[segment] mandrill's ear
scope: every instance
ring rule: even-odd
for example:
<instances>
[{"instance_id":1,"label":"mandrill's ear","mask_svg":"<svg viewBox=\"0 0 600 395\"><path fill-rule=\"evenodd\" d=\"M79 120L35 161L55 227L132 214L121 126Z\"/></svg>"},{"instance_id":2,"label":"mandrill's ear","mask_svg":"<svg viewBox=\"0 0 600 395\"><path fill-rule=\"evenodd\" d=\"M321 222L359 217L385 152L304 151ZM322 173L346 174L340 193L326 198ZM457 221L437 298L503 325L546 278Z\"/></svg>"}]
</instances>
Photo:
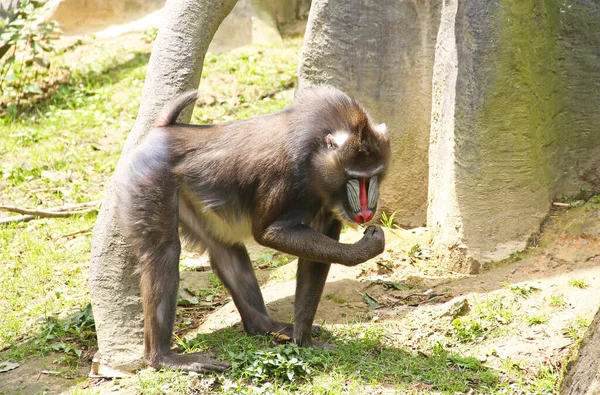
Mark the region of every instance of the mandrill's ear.
<instances>
[{"instance_id":1,"label":"mandrill's ear","mask_svg":"<svg viewBox=\"0 0 600 395\"><path fill-rule=\"evenodd\" d=\"M386 135L388 131L387 126L385 123L383 123L376 125L375 128L374 128L376 132L382 135Z\"/></svg>"},{"instance_id":2,"label":"mandrill's ear","mask_svg":"<svg viewBox=\"0 0 600 395\"><path fill-rule=\"evenodd\" d=\"M327 135L326 138L327 147L330 149L336 149L343 145L346 141L350 135L346 132L335 132L337 133Z\"/></svg>"}]
</instances>

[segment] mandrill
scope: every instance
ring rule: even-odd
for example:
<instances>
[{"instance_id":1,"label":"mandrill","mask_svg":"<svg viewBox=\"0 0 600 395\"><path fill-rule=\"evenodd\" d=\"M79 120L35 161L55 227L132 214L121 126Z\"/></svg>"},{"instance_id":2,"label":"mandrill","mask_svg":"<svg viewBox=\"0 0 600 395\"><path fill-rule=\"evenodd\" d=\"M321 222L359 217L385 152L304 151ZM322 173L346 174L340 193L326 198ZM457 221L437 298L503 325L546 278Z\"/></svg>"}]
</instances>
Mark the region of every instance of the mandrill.
<instances>
[{"instance_id":1,"label":"mandrill","mask_svg":"<svg viewBox=\"0 0 600 395\"><path fill-rule=\"evenodd\" d=\"M338 241L343 221L364 224L372 220L376 211L380 184L384 178L390 155L390 142L385 124L376 124L356 100L332 87L319 86L300 90L293 104L280 112L236 122L212 125L194 125L175 123L179 113L198 99L196 91L184 94L167 107L154 128L126 160L125 172L118 185L121 227L141 266L141 291L144 313L144 339L145 359L150 366L203 372L226 369L226 364L199 353L178 355L170 349L178 293L179 273L178 268L182 239L208 251L212 268L230 293L241 316L245 331L250 334L285 333L301 346L311 346L312 323L331 263L353 266L373 258L384 250L384 233L380 227L368 225L361 240L353 244L343 244ZM251 238L262 245L299 257L295 301L295 325L274 321L269 316L244 243Z\"/></svg>"}]
</instances>

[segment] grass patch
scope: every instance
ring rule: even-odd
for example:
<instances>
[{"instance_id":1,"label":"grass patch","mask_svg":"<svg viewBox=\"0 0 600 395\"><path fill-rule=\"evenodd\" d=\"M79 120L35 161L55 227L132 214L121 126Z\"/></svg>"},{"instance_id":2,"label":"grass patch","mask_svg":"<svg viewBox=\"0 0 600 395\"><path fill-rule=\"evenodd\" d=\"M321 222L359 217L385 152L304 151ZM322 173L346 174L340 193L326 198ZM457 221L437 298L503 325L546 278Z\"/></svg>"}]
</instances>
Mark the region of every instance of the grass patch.
<instances>
[{"instance_id":1,"label":"grass patch","mask_svg":"<svg viewBox=\"0 0 600 395\"><path fill-rule=\"evenodd\" d=\"M561 310L567 307L568 305L562 293L558 294L555 294L551 295L549 305L551 307Z\"/></svg>"},{"instance_id":2,"label":"grass patch","mask_svg":"<svg viewBox=\"0 0 600 395\"><path fill-rule=\"evenodd\" d=\"M530 285L531 284L513 285L505 282L500 284L505 288L511 291L513 295L517 298L521 298L525 299L532 295L534 292L539 291L539 289Z\"/></svg>"},{"instance_id":3,"label":"grass patch","mask_svg":"<svg viewBox=\"0 0 600 395\"><path fill-rule=\"evenodd\" d=\"M575 278L569 280L568 284L573 287L583 289L587 288L589 285L587 281L583 278Z\"/></svg>"},{"instance_id":4,"label":"grass patch","mask_svg":"<svg viewBox=\"0 0 600 395\"><path fill-rule=\"evenodd\" d=\"M292 344L274 346L270 337L248 337L233 328L202 336L187 342L185 347L189 352L210 350L232 365L230 372L219 379L215 392L238 393L259 393L264 391L278 393L339 393L334 389L360 394L384 386L391 386L399 390L408 389L415 383L423 383L433 391L446 393L463 392L473 388L484 391L495 387L500 382L495 372L486 368L475 358L453 353L438 347L429 355L417 354L391 345L387 338L385 329L375 325L366 326L354 325L326 334L327 341L337 349L331 351L309 348L299 348Z\"/></svg>"},{"instance_id":5,"label":"grass patch","mask_svg":"<svg viewBox=\"0 0 600 395\"><path fill-rule=\"evenodd\" d=\"M513 322L516 310L516 303L503 296L499 296L482 303L475 304L474 310L466 316L454 319L451 324L450 336L461 343L468 343L479 342L490 336L500 334L503 327Z\"/></svg>"},{"instance_id":6,"label":"grass patch","mask_svg":"<svg viewBox=\"0 0 600 395\"><path fill-rule=\"evenodd\" d=\"M582 316L578 316L573 319L569 320L563 329L563 333L575 341L581 339L592 322L591 318L586 317Z\"/></svg>"},{"instance_id":7,"label":"grass patch","mask_svg":"<svg viewBox=\"0 0 600 395\"><path fill-rule=\"evenodd\" d=\"M527 317L526 320L529 326L544 324L548 322L550 318L547 314L541 313L537 313L539 314L534 314Z\"/></svg>"},{"instance_id":8,"label":"grass patch","mask_svg":"<svg viewBox=\"0 0 600 395\"><path fill-rule=\"evenodd\" d=\"M27 208L60 206L65 204L100 200L116 165L122 145L135 120L149 56L148 49L134 50L93 41L74 46L53 59L56 72L38 100L1 108L0 133L0 203ZM39 323L49 317L65 317L89 303L86 284L92 228L97 214L92 213L84 216L61 219L42 219L24 223L0 225L0 282L7 285L0 288L0 347L6 347L25 337L36 336L40 333ZM296 60L300 49L301 39L286 40L284 48L255 46L221 55L208 55L203 72L201 92L211 91L215 99L214 103L201 102L195 109L195 122L222 122L279 110L290 102L296 74ZM73 236L67 236L75 232L83 232Z\"/></svg>"},{"instance_id":9,"label":"grass patch","mask_svg":"<svg viewBox=\"0 0 600 395\"><path fill-rule=\"evenodd\" d=\"M267 249L269 250L263 250L255 261L254 265L261 269L272 268L277 268L282 266L288 263L295 258L291 256L278 251Z\"/></svg>"}]
</instances>

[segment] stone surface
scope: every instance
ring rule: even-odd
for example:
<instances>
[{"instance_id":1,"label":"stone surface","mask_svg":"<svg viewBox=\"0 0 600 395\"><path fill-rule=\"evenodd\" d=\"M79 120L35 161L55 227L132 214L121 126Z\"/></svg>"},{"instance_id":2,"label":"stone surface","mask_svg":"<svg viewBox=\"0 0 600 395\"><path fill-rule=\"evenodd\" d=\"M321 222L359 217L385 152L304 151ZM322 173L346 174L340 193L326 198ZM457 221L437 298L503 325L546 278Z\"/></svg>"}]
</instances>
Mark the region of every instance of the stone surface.
<instances>
[{"instance_id":1,"label":"stone surface","mask_svg":"<svg viewBox=\"0 0 600 395\"><path fill-rule=\"evenodd\" d=\"M123 2L112 0L96 1L74 0L51 0L46 18L58 20L65 35L74 35L96 33L102 36L110 36L136 30L142 30L159 26L161 21L160 11L165 4L165 0L134 0ZM310 0L239 0L232 11L220 26L214 37L209 50L213 52L225 51L249 44L264 44L281 43L281 37L278 29L279 25L291 22L303 17L307 12L310 5ZM9 0L3 0L8 4Z\"/></svg>"},{"instance_id":2,"label":"stone surface","mask_svg":"<svg viewBox=\"0 0 600 395\"><path fill-rule=\"evenodd\" d=\"M600 144L598 129L600 61L597 49L600 44L600 15L597 4L591 1L577 1L572 7L556 0L524 2L516 0L451 1L444 2L434 67L429 166L430 171L428 222L434 233L434 244L447 258L448 265L458 271L476 273L482 263L501 260L526 247L529 238L536 233L547 214L552 200L564 194L572 194L583 187L599 189L598 151Z\"/></svg>"},{"instance_id":3,"label":"stone surface","mask_svg":"<svg viewBox=\"0 0 600 395\"><path fill-rule=\"evenodd\" d=\"M323 83L331 84L358 98L377 122L385 122L392 136L392 162L387 181L382 190L381 207L389 212L396 212L395 218L398 223L411 227L424 225L426 220L428 159L431 100L431 83L435 43L440 18L441 0L423 0L398 2L351 0L345 1L315 0L311 7L299 71L299 85Z\"/></svg>"},{"instance_id":4,"label":"stone surface","mask_svg":"<svg viewBox=\"0 0 600 395\"><path fill-rule=\"evenodd\" d=\"M598 356L600 353L600 310L599 310L587 331L584 337L579 344L579 347L573 360L567 363L562 384L561 382L560 394L569 395L592 395L600 393L600 360Z\"/></svg>"},{"instance_id":5,"label":"stone surface","mask_svg":"<svg viewBox=\"0 0 600 395\"><path fill-rule=\"evenodd\" d=\"M75 0L50 0L48 19L56 20L61 24L61 28L65 34L70 35L82 34L95 32L106 28L112 25L120 25L133 21L162 8L165 4L165 0L133 0L123 1L107 0L97 1Z\"/></svg>"},{"instance_id":6,"label":"stone surface","mask_svg":"<svg viewBox=\"0 0 600 395\"><path fill-rule=\"evenodd\" d=\"M211 44L209 51L214 52L218 47L218 51L224 51L251 44L263 44L276 43L280 44L282 41L277 26L277 22L274 14L269 10L264 1L248 0L239 0L232 11L220 26Z\"/></svg>"},{"instance_id":7,"label":"stone surface","mask_svg":"<svg viewBox=\"0 0 600 395\"><path fill-rule=\"evenodd\" d=\"M214 52L224 51L251 44L280 44L282 40L278 27L282 24L289 23L303 17L310 6L310 0L239 0L233 10L223 22L215 35L209 51Z\"/></svg>"}]
</instances>

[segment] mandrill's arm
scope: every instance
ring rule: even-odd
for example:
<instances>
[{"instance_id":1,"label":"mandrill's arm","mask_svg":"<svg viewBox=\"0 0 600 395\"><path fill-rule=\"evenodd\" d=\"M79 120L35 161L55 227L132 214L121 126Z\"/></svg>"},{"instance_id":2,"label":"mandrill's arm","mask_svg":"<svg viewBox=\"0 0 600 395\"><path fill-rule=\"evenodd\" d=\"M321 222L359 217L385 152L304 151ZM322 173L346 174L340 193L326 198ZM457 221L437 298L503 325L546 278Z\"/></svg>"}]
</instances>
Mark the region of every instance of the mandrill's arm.
<instances>
[{"instance_id":1,"label":"mandrill's arm","mask_svg":"<svg viewBox=\"0 0 600 395\"><path fill-rule=\"evenodd\" d=\"M273 223L262 232L255 235L256 241L264 246L311 261L327 263L336 263L348 266L354 266L374 257L383 252L385 243L384 231L379 226L371 226L367 227L361 240L353 244L343 244L303 224L291 224L287 222L279 221ZM338 221L338 226L342 225Z\"/></svg>"}]
</instances>

